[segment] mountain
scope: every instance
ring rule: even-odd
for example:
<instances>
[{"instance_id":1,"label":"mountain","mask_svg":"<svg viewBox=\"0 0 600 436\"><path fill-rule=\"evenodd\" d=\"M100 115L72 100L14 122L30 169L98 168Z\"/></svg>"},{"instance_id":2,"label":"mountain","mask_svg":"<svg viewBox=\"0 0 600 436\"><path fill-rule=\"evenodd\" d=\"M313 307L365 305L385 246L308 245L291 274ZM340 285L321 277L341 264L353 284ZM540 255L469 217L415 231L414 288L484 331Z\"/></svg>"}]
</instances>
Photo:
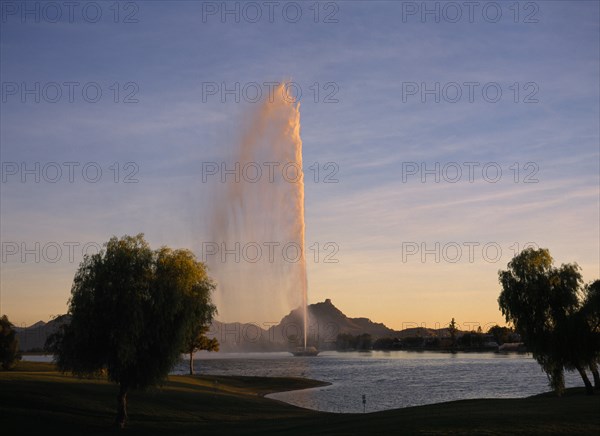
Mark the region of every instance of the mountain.
<instances>
[{"instance_id":1,"label":"mountain","mask_svg":"<svg viewBox=\"0 0 600 436\"><path fill-rule=\"evenodd\" d=\"M61 315L46 323L41 320L26 328L20 327L15 327L16 335L19 341L19 349L22 351L38 351L42 350L48 336L56 332L61 325L69 321L69 317L66 315Z\"/></svg>"},{"instance_id":2,"label":"mountain","mask_svg":"<svg viewBox=\"0 0 600 436\"><path fill-rule=\"evenodd\" d=\"M334 305L329 298L324 301L309 305L308 314L307 345L312 345L322 350L327 349L334 349L338 334L350 334L355 336L361 334L370 334L374 339L382 337L395 337L402 338L410 336L431 337L444 337L450 335L443 329L436 330L420 327L397 331L389 328L382 323L376 323L365 317L353 318L348 317ZM282 318L278 324L266 328L250 323L225 323L214 321L208 334L209 337L218 339L221 350L230 352L237 351L275 351L288 350L303 345L303 316L301 308L297 308Z\"/></svg>"},{"instance_id":3,"label":"mountain","mask_svg":"<svg viewBox=\"0 0 600 436\"><path fill-rule=\"evenodd\" d=\"M312 345L321 350L334 349L338 334L360 335L365 333L371 335L373 339L384 337L404 338L409 337L449 337L448 328L432 329L417 327L397 331L389 328L382 323L376 323L365 317L352 318L348 317L334 305L329 298L324 301L309 305L307 310L309 320L307 332L307 345ZM282 318L278 324L260 326L253 323L225 323L214 320L207 334L208 338L218 338L221 351L229 352L284 351L303 345L303 313L298 307ZM42 349L48 336L56 331L62 323L68 322L68 317L63 315L45 323L41 321L27 328L15 328L20 342L20 350L25 351Z\"/></svg>"},{"instance_id":4,"label":"mountain","mask_svg":"<svg viewBox=\"0 0 600 436\"><path fill-rule=\"evenodd\" d=\"M395 335L394 330L390 329L383 324L373 322L367 318L349 318L334 305L329 298L322 302L308 305L308 321L307 342L322 348L335 343L338 334L345 333L356 335L364 333L377 337ZM296 343L298 338L303 337L303 314L299 307L284 317L279 324L269 329L269 337L284 343Z\"/></svg>"}]
</instances>

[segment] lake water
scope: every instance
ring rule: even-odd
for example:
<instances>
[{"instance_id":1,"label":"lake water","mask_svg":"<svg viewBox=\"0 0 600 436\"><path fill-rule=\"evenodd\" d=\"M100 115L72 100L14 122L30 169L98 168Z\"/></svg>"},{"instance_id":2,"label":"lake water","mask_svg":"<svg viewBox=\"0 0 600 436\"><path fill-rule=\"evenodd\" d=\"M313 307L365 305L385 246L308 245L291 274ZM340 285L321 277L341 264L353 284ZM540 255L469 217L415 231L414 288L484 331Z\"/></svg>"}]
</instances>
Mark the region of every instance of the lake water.
<instances>
[{"instance_id":1,"label":"lake water","mask_svg":"<svg viewBox=\"0 0 600 436\"><path fill-rule=\"evenodd\" d=\"M305 377L330 382L331 386L272 394L267 397L311 409L334 412L363 412L362 394L366 396L366 412L464 399L481 398L511 398L524 397L548 391L547 378L538 365L528 354L411 352L403 351L381 352L344 352L326 351L315 357L294 357L288 353L213 353L201 352L196 354L195 365L196 373L204 375L228 375ZM583 385L579 375L568 371L565 384L569 387ZM184 360L174 368L173 373L185 375L188 371L188 363ZM25 356L26 360L47 361L51 360L50 356Z\"/></svg>"},{"instance_id":2,"label":"lake water","mask_svg":"<svg viewBox=\"0 0 600 436\"><path fill-rule=\"evenodd\" d=\"M362 395L366 395L366 412L464 399L481 398L512 398L528 396L549 391L547 378L536 361L528 354L411 352L403 351L379 352L343 352L327 351L316 357L294 357L287 353L199 353L194 365L198 374L305 377L330 382L331 386L273 394L268 397L311 409L334 412L363 412ZM566 376L567 387L583 385L579 374L568 372ZM184 362L175 369L179 373L186 373L188 369Z\"/></svg>"}]
</instances>

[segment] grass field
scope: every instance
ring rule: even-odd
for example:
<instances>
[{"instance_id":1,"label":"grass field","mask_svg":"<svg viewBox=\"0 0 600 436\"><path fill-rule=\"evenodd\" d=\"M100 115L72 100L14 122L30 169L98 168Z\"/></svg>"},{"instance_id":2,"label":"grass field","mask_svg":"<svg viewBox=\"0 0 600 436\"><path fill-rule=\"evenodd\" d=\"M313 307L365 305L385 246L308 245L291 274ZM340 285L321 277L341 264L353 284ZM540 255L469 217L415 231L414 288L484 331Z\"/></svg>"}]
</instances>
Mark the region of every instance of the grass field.
<instances>
[{"instance_id":1,"label":"grass field","mask_svg":"<svg viewBox=\"0 0 600 436\"><path fill-rule=\"evenodd\" d=\"M142 392L134 391L128 395L129 420L126 434L286 434L462 434L466 433L491 434L537 433L572 434L600 434L600 392L593 396L586 396L582 389L570 389L561 399L548 394L522 399L490 399L458 401L365 414L332 414L303 409L262 397L271 392L320 386L321 382L306 379L290 378L187 376L171 376L163 386ZM117 389L115 385L96 379L80 379L58 373L51 364L22 362L14 371L0 372L0 427L3 435L24 434L108 434L117 432L113 428Z\"/></svg>"}]
</instances>

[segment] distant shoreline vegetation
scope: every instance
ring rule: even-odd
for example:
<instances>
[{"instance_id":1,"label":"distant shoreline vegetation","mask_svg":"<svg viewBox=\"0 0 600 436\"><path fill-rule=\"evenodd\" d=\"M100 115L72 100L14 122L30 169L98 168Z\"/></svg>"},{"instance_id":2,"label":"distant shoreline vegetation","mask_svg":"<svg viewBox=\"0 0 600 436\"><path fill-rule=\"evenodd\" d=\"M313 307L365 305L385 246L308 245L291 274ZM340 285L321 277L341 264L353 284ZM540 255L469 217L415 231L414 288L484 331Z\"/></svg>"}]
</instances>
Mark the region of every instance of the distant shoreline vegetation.
<instances>
[{"instance_id":1,"label":"distant shoreline vegetation","mask_svg":"<svg viewBox=\"0 0 600 436\"><path fill-rule=\"evenodd\" d=\"M521 341L521 337L510 328L496 325L489 329L487 333L483 333L480 328L476 331L466 332L449 332L447 336L421 336L391 337L393 336L375 338L366 333L355 335L344 333L338 334L335 344L335 350L340 351L432 351L455 352L459 351L466 352L528 352Z\"/></svg>"},{"instance_id":2,"label":"distant shoreline vegetation","mask_svg":"<svg viewBox=\"0 0 600 436\"><path fill-rule=\"evenodd\" d=\"M374 322L367 318L349 318L333 305L330 299L307 306L310 319L308 345L316 347L319 351L334 350L346 351L359 349L390 350L467 351L492 351L499 347L512 347L510 351L519 351L518 345L503 345L507 343L518 344L522 339L510 328L496 325L488 329L485 334L476 327L473 331L459 330L459 323L455 322L441 328L412 327L401 330L394 330L381 323ZM302 326L302 311L298 308L293 310L277 324L265 329L258 325L250 323L245 324L235 322L225 323L214 320L205 336L219 340L220 352L290 352L302 343L302 334L290 334L299 331L298 326ZM41 321L27 328L15 327L19 341L20 352L43 351L46 339L70 319L68 315L56 316L47 323Z\"/></svg>"},{"instance_id":3,"label":"distant shoreline vegetation","mask_svg":"<svg viewBox=\"0 0 600 436\"><path fill-rule=\"evenodd\" d=\"M414 351L467 352L526 352L520 336L510 327L492 326L486 333L478 330L469 331L453 330L449 327L435 330L421 328L393 331L389 329L378 334L365 329L362 333L345 331L327 340L320 338L316 340L310 339L309 344L314 346L321 351L331 350L344 351L393 351L397 350ZM68 316L61 316L46 324L39 323L29 328L16 328L19 339L20 352L25 355L44 355L49 353L42 347L48 335L56 331L61 324L68 321ZM232 347L231 338L218 336L223 346L220 352L279 352L290 351L290 345L297 346L296 341L286 342L277 342L261 341L240 344L248 347ZM262 336L270 336L266 331Z\"/></svg>"}]
</instances>

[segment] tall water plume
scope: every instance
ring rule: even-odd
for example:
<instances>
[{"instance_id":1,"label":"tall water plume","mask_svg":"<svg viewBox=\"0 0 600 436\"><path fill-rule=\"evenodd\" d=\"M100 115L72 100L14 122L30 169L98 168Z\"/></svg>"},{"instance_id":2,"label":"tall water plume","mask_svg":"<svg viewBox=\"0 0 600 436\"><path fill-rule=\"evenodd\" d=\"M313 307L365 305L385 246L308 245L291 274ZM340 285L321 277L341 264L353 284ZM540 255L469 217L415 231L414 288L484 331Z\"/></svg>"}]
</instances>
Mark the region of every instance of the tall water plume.
<instances>
[{"instance_id":1,"label":"tall water plume","mask_svg":"<svg viewBox=\"0 0 600 436\"><path fill-rule=\"evenodd\" d=\"M300 119L299 104L286 94L283 83L249 111L241 129L238 147L231 159L220 168L221 182L219 192L212 207L214 212L211 228L212 240L219 245L219 256L207 257L209 266L219 285L216 299L220 314L229 317L228 321L236 320L250 322L278 321L272 314L278 310L281 315L300 304L303 309L303 334L305 348L307 333L307 280L305 250L304 183L302 168L302 143L300 135Z\"/></svg>"}]
</instances>

